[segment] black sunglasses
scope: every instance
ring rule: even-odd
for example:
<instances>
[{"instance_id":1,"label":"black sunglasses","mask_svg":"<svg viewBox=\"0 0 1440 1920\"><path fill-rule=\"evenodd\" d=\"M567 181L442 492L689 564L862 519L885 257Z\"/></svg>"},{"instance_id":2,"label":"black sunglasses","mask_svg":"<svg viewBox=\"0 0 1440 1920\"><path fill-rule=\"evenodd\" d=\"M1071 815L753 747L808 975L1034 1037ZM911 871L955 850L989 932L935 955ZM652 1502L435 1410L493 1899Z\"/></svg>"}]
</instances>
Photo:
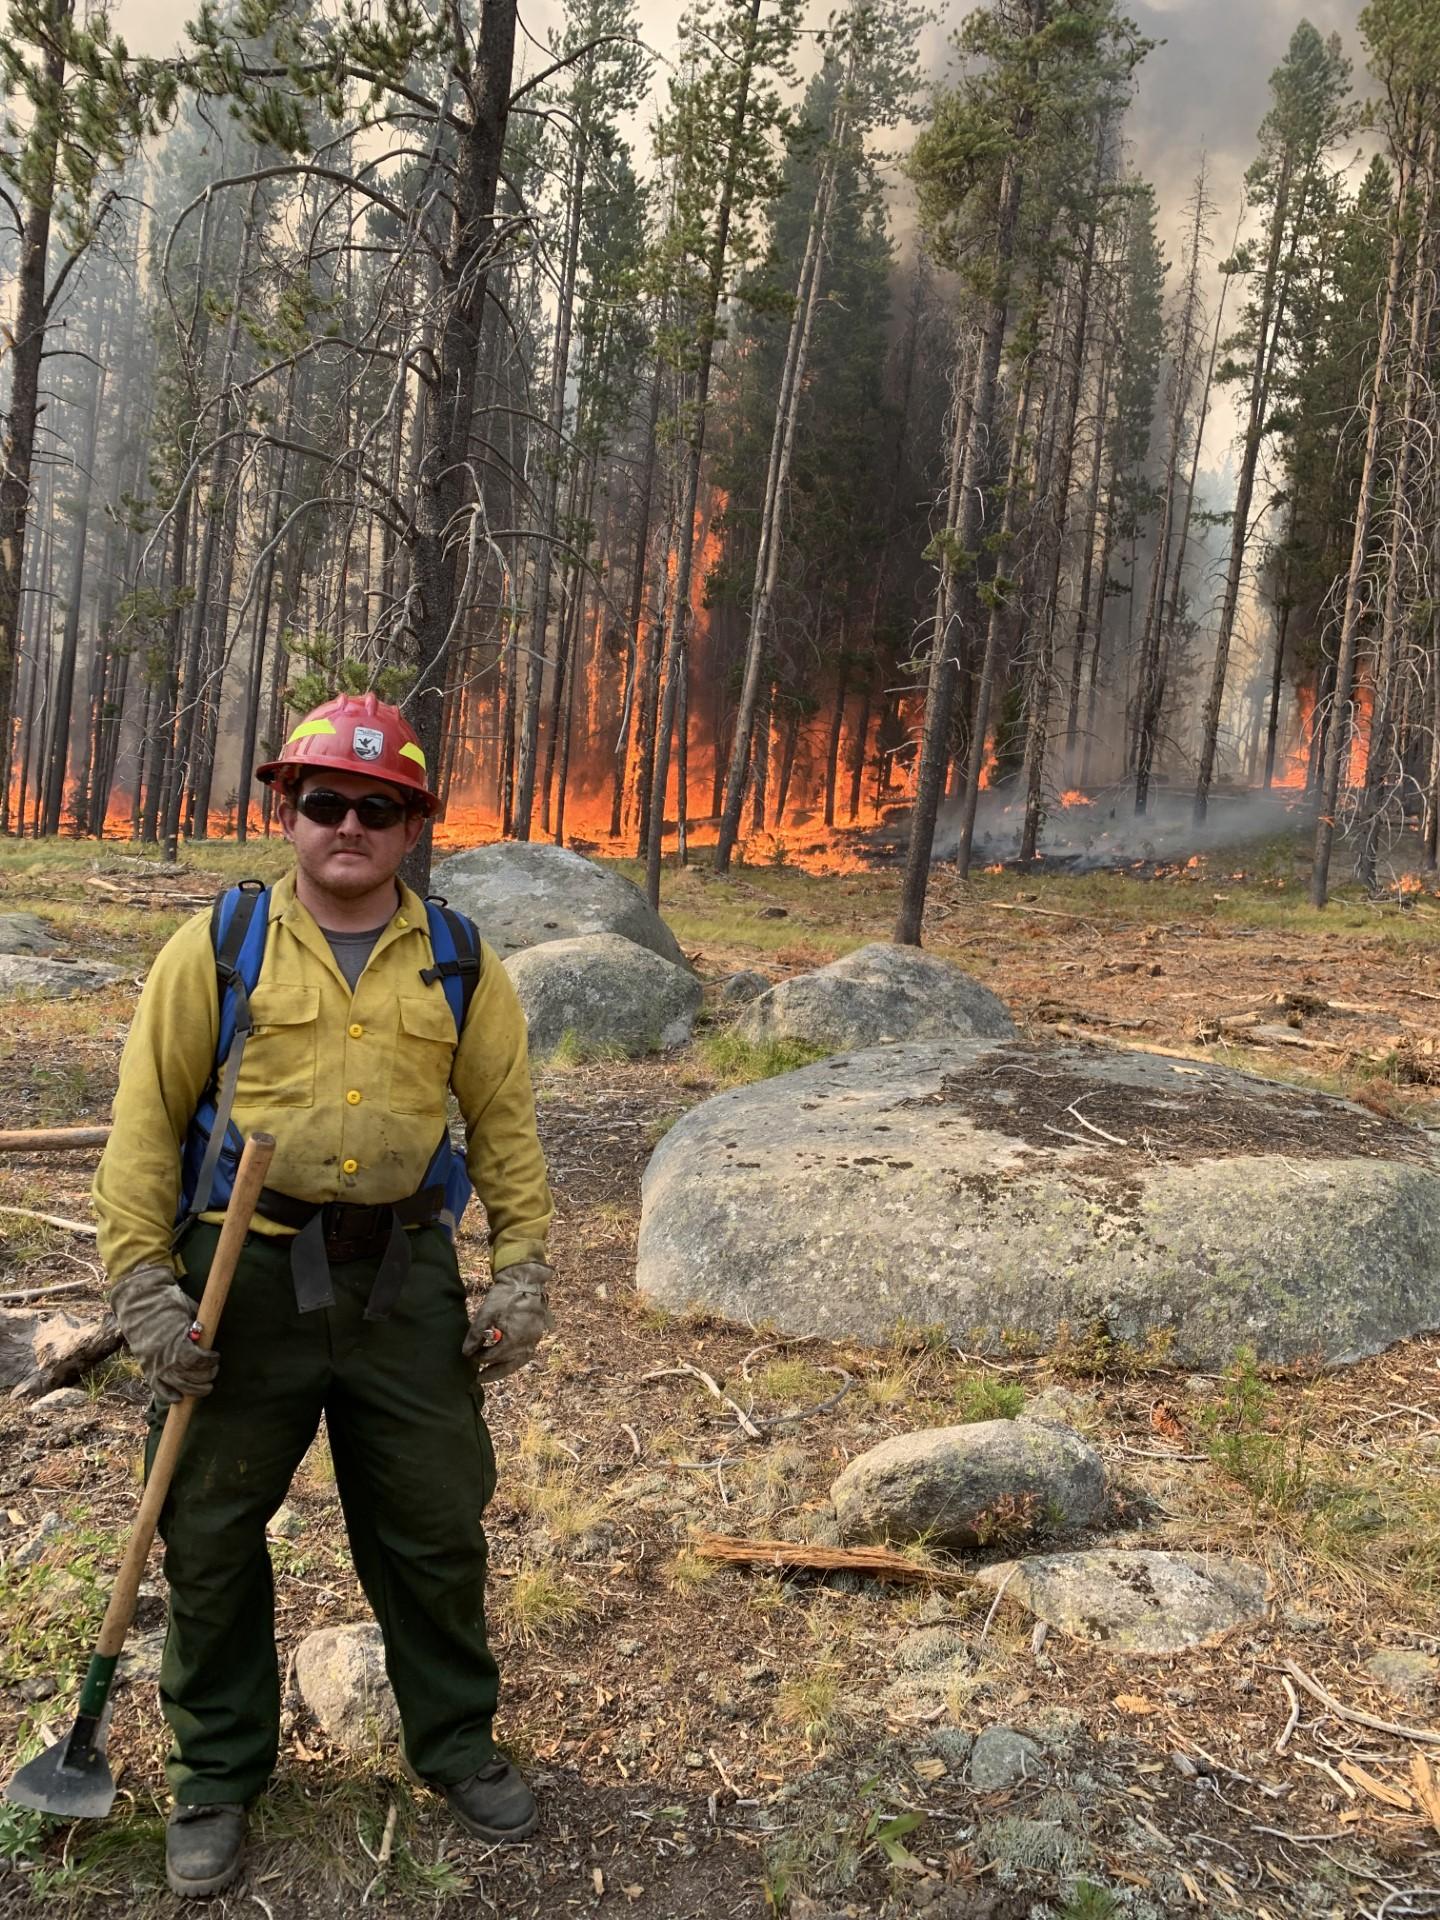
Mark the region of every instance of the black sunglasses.
<instances>
[{"instance_id":1,"label":"black sunglasses","mask_svg":"<svg viewBox=\"0 0 1440 1920\"><path fill-rule=\"evenodd\" d=\"M360 826L368 830L384 830L392 828L404 818L408 810L404 801L381 793L368 793L357 799L326 788L305 789L294 801L297 810L313 823L325 826L339 826L353 810Z\"/></svg>"}]
</instances>

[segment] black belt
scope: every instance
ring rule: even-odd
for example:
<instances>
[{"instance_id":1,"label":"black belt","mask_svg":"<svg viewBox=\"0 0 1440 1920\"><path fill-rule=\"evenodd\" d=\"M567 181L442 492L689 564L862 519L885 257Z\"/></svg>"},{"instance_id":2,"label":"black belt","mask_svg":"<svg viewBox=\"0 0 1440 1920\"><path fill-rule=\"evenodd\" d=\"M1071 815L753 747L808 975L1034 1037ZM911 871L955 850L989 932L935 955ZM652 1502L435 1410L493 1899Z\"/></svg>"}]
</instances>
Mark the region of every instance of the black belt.
<instances>
[{"instance_id":1,"label":"black belt","mask_svg":"<svg viewBox=\"0 0 1440 1920\"><path fill-rule=\"evenodd\" d=\"M335 1303L330 1263L380 1258L363 1317L369 1320L386 1320L394 1308L410 1268L412 1253L406 1227L435 1225L444 1204L444 1188L435 1185L394 1203L366 1207L342 1202L312 1203L266 1188L261 1193L257 1211L277 1224L295 1229L291 1250L291 1268L298 1311L306 1312L328 1307Z\"/></svg>"}]
</instances>

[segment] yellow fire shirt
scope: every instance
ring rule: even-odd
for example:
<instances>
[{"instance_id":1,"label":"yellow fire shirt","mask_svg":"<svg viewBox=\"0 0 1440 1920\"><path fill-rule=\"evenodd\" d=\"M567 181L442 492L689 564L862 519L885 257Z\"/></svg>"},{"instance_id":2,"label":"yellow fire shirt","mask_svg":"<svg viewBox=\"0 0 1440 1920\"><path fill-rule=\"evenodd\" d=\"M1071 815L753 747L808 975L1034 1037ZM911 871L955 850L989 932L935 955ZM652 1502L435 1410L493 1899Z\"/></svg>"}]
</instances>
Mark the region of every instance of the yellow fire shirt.
<instances>
[{"instance_id":1,"label":"yellow fire shirt","mask_svg":"<svg viewBox=\"0 0 1440 1920\"><path fill-rule=\"evenodd\" d=\"M301 1200L375 1205L405 1199L419 1188L446 1125L448 1088L453 1090L467 1125L467 1170L489 1219L493 1270L543 1258L552 1208L536 1127L524 1018L509 977L489 946L459 1042L443 988L418 977L433 962L424 902L404 886L399 910L381 933L353 996L318 924L297 898L292 874L271 889L265 960L250 999L254 1028L245 1048L232 1119L242 1133L270 1132L278 1141L268 1185ZM112 1280L145 1265L172 1264L170 1245L179 1195L181 1142L214 1067L220 1009L208 910L185 924L163 948L151 969L123 1052L111 1134L93 1182L100 1255ZM259 1231L287 1231L257 1218Z\"/></svg>"}]
</instances>

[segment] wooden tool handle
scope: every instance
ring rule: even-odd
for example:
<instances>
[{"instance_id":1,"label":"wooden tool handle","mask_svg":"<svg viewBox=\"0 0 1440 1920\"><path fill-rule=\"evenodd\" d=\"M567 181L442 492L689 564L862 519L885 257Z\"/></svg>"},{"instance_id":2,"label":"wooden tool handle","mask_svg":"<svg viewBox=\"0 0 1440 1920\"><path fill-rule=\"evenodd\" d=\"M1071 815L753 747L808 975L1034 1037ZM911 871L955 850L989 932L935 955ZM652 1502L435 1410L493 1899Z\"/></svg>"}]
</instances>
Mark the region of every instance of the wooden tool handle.
<instances>
[{"instance_id":1,"label":"wooden tool handle","mask_svg":"<svg viewBox=\"0 0 1440 1920\"><path fill-rule=\"evenodd\" d=\"M134 1614L139 1585L186 1431L197 1403L196 1396L187 1396L170 1406L129 1540L110 1597L95 1653L109 1660L119 1655ZM257 1133L247 1140L196 1316L200 1330L198 1344L204 1348L212 1347L238 1261L275 1149L274 1137Z\"/></svg>"}]
</instances>

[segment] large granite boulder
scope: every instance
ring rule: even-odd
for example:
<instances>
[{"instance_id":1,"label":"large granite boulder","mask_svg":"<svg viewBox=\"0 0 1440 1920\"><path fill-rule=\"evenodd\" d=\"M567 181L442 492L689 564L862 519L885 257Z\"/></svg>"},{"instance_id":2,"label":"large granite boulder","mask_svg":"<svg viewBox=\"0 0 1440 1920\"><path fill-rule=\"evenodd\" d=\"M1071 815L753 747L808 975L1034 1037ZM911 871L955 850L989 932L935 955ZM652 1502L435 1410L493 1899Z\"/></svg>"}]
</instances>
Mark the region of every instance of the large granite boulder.
<instances>
[{"instance_id":1,"label":"large granite boulder","mask_svg":"<svg viewBox=\"0 0 1440 1920\"><path fill-rule=\"evenodd\" d=\"M15 994L42 999L68 998L109 986L127 977L124 969L96 961L61 960L24 953L0 953L0 996Z\"/></svg>"},{"instance_id":2,"label":"large granite boulder","mask_svg":"<svg viewBox=\"0 0 1440 1920\"><path fill-rule=\"evenodd\" d=\"M535 843L502 842L461 852L440 863L432 875L432 890L475 921L483 937L504 957L540 944L600 933L616 933L678 965L685 965L684 954L667 926L630 880L569 850Z\"/></svg>"},{"instance_id":3,"label":"large granite boulder","mask_svg":"<svg viewBox=\"0 0 1440 1920\"><path fill-rule=\"evenodd\" d=\"M1098 1451L1068 1429L1023 1419L981 1421L899 1435L852 1459L833 1484L830 1493L844 1541L905 1543L919 1540L951 1550L1017 1542L1040 1531L1093 1524L1102 1516L1106 1501L1105 1469Z\"/></svg>"},{"instance_id":4,"label":"large granite boulder","mask_svg":"<svg viewBox=\"0 0 1440 1920\"><path fill-rule=\"evenodd\" d=\"M681 1046L689 1041L703 994L700 980L689 970L618 934L604 933L547 942L511 955L504 962L525 1013L532 1056L549 1055L570 1034L583 1053L617 1048L630 1056Z\"/></svg>"},{"instance_id":5,"label":"large granite boulder","mask_svg":"<svg viewBox=\"0 0 1440 1920\"><path fill-rule=\"evenodd\" d=\"M795 1038L838 1052L900 1041L1014 1037L1016 1028L1003 1004L992 991L948 962L913 947L876 942L860 948L824 968L787 979L761 994L737 1020L737 1031L752 1042Z\"/></svg>"},{"instance_id":6,"label":"large granite boulder","mask_svg":"<svg viewBox=\"0 0 1440 1920\"><path fill-rule=\"evenodd\" d=\"M1440 1325L1440 1161L1424 1133L1346 1102L1227 1070L1135 1052L978 1041L886 1047L836 1058L715 1096L683 1116L658 1145L644 1176L637 1281L641 1293L673 1310L693 1302L740 1322L772 1321L782 1332L882 1342L898 1322L942 1326L957 1345L997 1352L1022 1340L1042 1349L1060 1336L1126 1343L1189 1369L1220 1369L1248 1346L1266 1363L1351 1360Z\"/></svg>"}]
</instances>

